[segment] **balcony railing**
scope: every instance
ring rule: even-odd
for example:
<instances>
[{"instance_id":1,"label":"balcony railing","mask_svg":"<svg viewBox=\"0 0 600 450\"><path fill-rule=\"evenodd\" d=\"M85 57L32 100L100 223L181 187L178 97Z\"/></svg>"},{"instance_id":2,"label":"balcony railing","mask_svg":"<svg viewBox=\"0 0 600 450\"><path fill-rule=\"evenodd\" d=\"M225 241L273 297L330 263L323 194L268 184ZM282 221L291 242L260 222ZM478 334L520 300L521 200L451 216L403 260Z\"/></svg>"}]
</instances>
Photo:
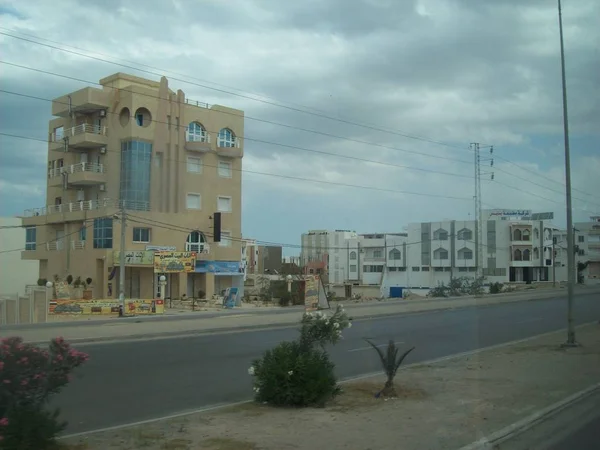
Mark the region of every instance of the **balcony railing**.
<instances>
[{"instance_id":1,"label":"balcony railing","mask_svg":"<svg viewBox=\"0 0 600 450\"><path fill-rule=\"evenodd\" d=\"M105 169L103 164L85 162L79 163L61 167L54 168L49 170L49 178L53 178L61 176L62 173L75 173L84 172L101 173L105 173Z\"/></svg>"},{"instance_id":2,"label":"balcony railing","mask_svg":"<svg viewBox=\"0 0 600 450\"><path fill-rule=\"evenodd\" d=\"M41 208L28 209L24 211L24 217L31 217L62 213L84 211L91 211L106 208L110 208L119 209L122 205L126 210L145 211L150 211L150 203L145 201L140 201L118 200L105 198L101 200L87 200L77 201L56 205L51 205Z\"/></svg>"},{"instance_id":3,"label":"balcony railing","mask_svg":"<svg viewBox=\"0 0 600 450\"><path fill-rule=\"evenodd\" d=\"M200 133L191 133L188 129L186 132L186 141L191 142L199 142L210 143L210 135L208 132L204 131Z\"/></svg>"},{"instance_id":4,"label":"balcony railing","mask_svg":"<svg viewBox=\"0 0 600 450\"><path fill-rule=\"evenodd\" d=\"M71 242L71 248L74 250L81 250L85 249L85 245L86 241L78 240L74 240L72 241Z\"/></svg>"},{"instance_id":5,"label":"balcony railing","mask_svg":"<svg viewBox=\"0 0 600 450\"><path fill-rule=\"evenodd\" d=\"M71 128L68 128L57 132L51 133L50 138L52 142L59 142L64 139L70 137L76 136L85 133L107 136L107 127L103 126L87 124L84 123Z\"/></svg>"},{"instance_id":6,"label":"balcony railing","mask_svg":"<svg viewBox=\"0 0 600 450\"><path fill-rule=\"evenodd\" d=\"M238 137L234 137L228 140L222 139L218 139L217 142L217 146L220 148L240 148L241 144L240 145L240 140Z\"/></svg>"},{"instance_id":7,"label":"balcony railing","mask_svg":"<svg viewBox=\"0 0 600 450\"><path fill-rule=\"evenodd\" d=\"M46 247L47 251L59 251L63 250L64 246L64 242L61 238L61 240L58 240L46 243Z\"/></svg>"},{"instance_id":8,"label":"balcony railing","mask_svg":"<svg viewBox=\"0 0 600 450\"><path fill-rule=\"evenodd\" d=\"M191 105L203 108L210 108L210 105L207 103L194 100L193 100L186 98L185 101L185 103Z\"/></svg>"}]
</instances>

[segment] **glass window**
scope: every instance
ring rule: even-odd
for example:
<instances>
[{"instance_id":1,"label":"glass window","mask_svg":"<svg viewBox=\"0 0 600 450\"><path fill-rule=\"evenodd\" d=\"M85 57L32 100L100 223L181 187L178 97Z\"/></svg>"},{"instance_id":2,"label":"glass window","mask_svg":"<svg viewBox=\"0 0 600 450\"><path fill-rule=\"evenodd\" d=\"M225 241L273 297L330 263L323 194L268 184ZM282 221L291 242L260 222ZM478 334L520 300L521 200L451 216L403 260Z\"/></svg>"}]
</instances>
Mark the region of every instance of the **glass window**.
<instances>
[{"instance_id":1,"label":"glass window","mask_svg":"<svg viewBox=\"0 0 600 450\"><path fill-rule=\"evenodd\" d=\"M150 242L150 228L133 227L133 242L142 243L146 243Z\"/></svg>"},{"instance_id":2,"label":"glass window","mask_svg":"<svg viewBox=\"0 0 600 450\"><path fill-rule=\"evenodd\" d=\"M219 177L227 178L231 178L232 176L232 167L231 162L225 161L219 161L218 164L218 173Z\"/></svg>"},{"instance_id":3,"label":"glass window","mask_svg":"<svg viewBox=\"0 0 600 450\"><path fill-rule=\"evenodd\" d=\"M113 248L113 218L94 218L93 243L93 247L101 249L109 249Z\"/></svg>"},{"instance_id":4,"label":"glass window","mask_svg":"<svg viewBox=\"0 0 600 450\"><path fill-rule=\"evenodd\" d=\"M36 227L26 227L25 231L26 235L25 250L36 250L36 243L37 231Z\"/></svg>"},{"instance_id":5,"label":"glass window","mask_svg":"<svg viewBox=\"0 0 600 450\"><path fill-rule=\"evenodd\" d=\"M230 247L231 245L231 232L229 231L221 231L221 239L219 243L219 246L224 247Z\"/></svg>"},{"instance_id":6,"label":"glass window","mask_svg":"<svg viewBox=\"0 0 600 450\"><path fill-rule=\"evenodd\" d=\"M85 241L87 236L87 227L83 225L79 232L79 237L80 241Z\"/></svg>"},{"instance_id":7,"label":"glass window","mask_svg":"<svg viewBox=\"0 0 600 450\"><path fill-rule=\"evenodd\" d=\"M236 138L231 130L227 128L224 128L219 131L218 140L218 147L236 147Z\"/></svg>"},{"instance_id":8,"label":"glass window","mask_svg":"<svg viewBox=\"0 0 600 450\"><path fill-rule=\"evenodd\" d=\"M433 237L434 240L448 240L448 233L446 230L442 229L439 229L435 231Z\"/></svg>"},{"instance_id":9,"label":"glass window","mask_svg":"<svg viewBox=\"0 0 600 450\"><path fill-rule=\"evenodd\" d=\"M356 272L357 270L357 265L350 265L350 272Z\"/></svg>"},{"instance_id":10,"label":"glass window","mask_svg":"<svg viewBox=\"0 0 600 450\"><path fill-rule=\"evenodd\" d=\"M353 252L350 252L350 260L356 260L357 258L357 253L355 251L351 251Z\"/></svg>"},{"instance_id":11,"label":"glass window","mask_svg":"<svg viewBox=\"0 0 600 450\"><path fill-rule=\"evenodd\" d=\"M134 140L122 142L121 149L120 198L126 209L137 210L150 210L150 204L151 161L152 155L152 144Z\"/></svg>"},{"instance_id":12,"label":"glass window","mask_svg":"<svg viewBox=\"0 0 600 450\"><path fill-rule=\"evenodd\" d=\"M198 174L202 172L202 160L200 157L188 156L187 159L187 172L192 173L196 173Z\"/></svg>"},{"instance_id":13,"label":"glass window","mask_svg":"<svg viewBox=\"0 0 600 450\"><path fill-rule=\"evenodd\" d=\"M206 142L206 132L204 128L199 122L193 122L189 124L187 132L187 140L194 142Z\"/></svg>"},{"instance_id":14,"label":"glass window","mask_svg":"<svg viewBox=\"0 0 600 450\"><path fill-rule=\"evenodd\" d=\"M381 250L377 249L379 250L374 250L373 255L374 258L381 258L382 256L382 250Z\"/></svg>"},{"instance_id":15,"label":"glass window","mask_svg":"<svg viewBox=\"0 0 600 450\"><path fill-rule=\"evenodd\" d=\"M186 208L189 209L197 209L197 210L201 209L201 195L199 194L195 194L189 193L187 194L186 203Z\"/></svg>"},{"instance_id":16,"label":"glass window","mask_svg":"<svg viewBox=\"0 0 600 450\"><path fill-rule=\"evenodd\" d=\"M458 240L471 240L473 239L471 230L464 228L466 229L462 229L458 232L457 237Z\"/></svg>"},{"instance_id":17,"label":"glass window","mask_svg":"<svg viewBox=\"0 0 600 450\"><path fill-rule=\"evenodd\" d=\"M584 241L584 236L578 236L578 241L579 243L583 243Z\"/></svg>"},{"instance_id":18,"label":"glass window","mask_svg":"<svg viewBox=\"0 0 600 450\"><path fill-rule=\"evenodd\" d=\"M218 197L217 206L217 211L224 212L231 212L232 210L232 201L231 197L224 196L220 196Z\"/></svg>"},{"instance_id":19,"label":"glass window","mask_svg":"<svg viewBox=\"0 0 600 450\"><path fill-rule=\"evenodd\" d=\"M472 250L465 247L463 248L461 248L458 252L458 259L465 260L473 259L473 252Z\"/></svg>"},{"instance_id":20,"label":"glass window","mask_svg":"<svg viewBox=\"0 0 600 450\"><path fill-rule=\"evenodd\" d=\"M448 258L448 252L446 249L438 248L438 249L434 251L434 259L443 260L447 260Z\"/></svg>"},{"instance_id":21,"label":"glass window","mask_svg":"<svg viewBox=\"0 0 600 450\"><path fill-rule=\"evenodd\" d=\"M400 260L401 258L401 254L400 250L396 249L392 249L389 253L389 259L392 260Z\"/></svg>"},{"instance_id":22,"label":"glass window","mask_svg":"<svg viewBox=\"0 0 600 450\"><path fill-rule=\"evenodd\" d=\"M136 122L138 126L143 126L144 122L144 115L142 113L138 113L137 115L136 113Z\"/></svg>"}]
</instances>

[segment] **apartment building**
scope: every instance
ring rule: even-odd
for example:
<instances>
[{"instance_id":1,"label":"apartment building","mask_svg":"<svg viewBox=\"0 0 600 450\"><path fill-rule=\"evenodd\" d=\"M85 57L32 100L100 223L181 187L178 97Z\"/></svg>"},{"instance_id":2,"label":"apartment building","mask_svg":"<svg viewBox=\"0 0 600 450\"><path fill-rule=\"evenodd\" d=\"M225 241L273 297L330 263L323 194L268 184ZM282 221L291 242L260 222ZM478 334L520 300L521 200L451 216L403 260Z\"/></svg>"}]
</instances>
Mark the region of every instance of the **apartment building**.
<instances>
[{"instance_id":1,"label":"apartment building","mask_svg":"<svg viewBox=\"0 0 600 450\"><path fill-rule=\"evenodd\" d=\"M527 282L551 280L553 234L552 213L533 213L529 210L494 209L482 211L482 238L479 246L477 222L473 220L468 221L446 220L438 222L410 223L405 232L393 233L340 235L340 267L347 262L347 271L341 276L330 278L331 284L380 285L382 296L388 296L391 287L430 288L442 283L448 284L453 277L467 276L471 277L484 276L488 282ZM328 271L337 270L332 264L332 255L336 256L331 244L329 249L318 247L322 254L328 254ZM310 233L303 235L303 255L310 251L304 247L311 243ZM336 234L321 231L315 241L323 241L323 232L328 238ZM348 254L347 260L341 257Z\"/></svg>"},{"instance_id":2,"label":"apartment building","mask_svg":"<svg viewBox=\"0 0 600 450\"><path fill-rule=\"evenodd\" d=\"M347 280L359 280L358 263L350 263L357 261L358 241L358 236L355 231L347 230L311 230L301 235L301 250L300 261L307 274L319 274L325 276L329 283L343 283Z\"/></svg>"},{"instance_id":3,"label":"apartment building","mask_svg":"<svg viewBox=\"0 0 600 450\"><path fill-rule=\"evenodd\" d=\"M53 275L91 277L95 298L116 298L119 294L119 251L127 252L125 294L127 298L152 298L157 290L157 278L161 274L154 273L153 256L155 251L193 252L197 254L196 266L191 273L171 273L167 278L167 296L193 295L201 289L208 296L241 283L241 173L243 150L244 113L240 110L188 100L182 90L172 91L165 76L158 82L122 73L117 73L100 80L100 88L87 87L60 97L52 101L52 118L49 122L47 192L46 206L25 211L22 221L27 228L27 238L21 259L39 261L39 277L52 279ZM213 238L213 214L221 211L221 240L217 244ZM121 224L120 209L126 210L126 239L122 249L120 240Z\"/></svg>"},{"instance_id":4,"label":"apartment building","mask_svg":"<svg viewBox=\"0 0 600 450\"><path fill-rule=\"evenodd\" d=\"M600 216L592 216L588 222L579 222L574 224L574 228L575 260L576 264L580 263L585 265L584 270L578 275L583 276L583 283L600 283ZM557 281L566 281L568 277L567 266L567 234L566 230L560 230L556 229L554 239L554 250L556 270L556 277Z\"/></svg>"}]
</instances>

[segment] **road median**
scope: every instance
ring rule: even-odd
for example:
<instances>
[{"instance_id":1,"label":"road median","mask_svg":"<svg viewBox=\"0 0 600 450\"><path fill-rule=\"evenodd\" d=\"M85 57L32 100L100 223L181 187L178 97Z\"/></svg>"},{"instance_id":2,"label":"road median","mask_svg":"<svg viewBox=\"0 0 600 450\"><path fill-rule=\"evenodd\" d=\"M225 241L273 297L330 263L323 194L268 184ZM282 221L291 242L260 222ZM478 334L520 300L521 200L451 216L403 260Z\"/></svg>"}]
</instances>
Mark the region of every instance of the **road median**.
<instances>
[{"instance_id":1,"label":"road median","mask_svg":"<svg viewBox=\"0 0 600 450\"><path fill-rule=\"evenodd\" d=\"M226 315L208 318L199 317L195 320L180 320L158 321L129 318L124 320L116 319L107 323L97 324L88 322L79 326L62 327L58 326L7 330L3 331L0 336L19 335L27 342L41 343L59 335L70 341L78 343L109 342L114 341L166 338L208 333L220 333L245 331L268 328L278 328L296 326L303 311L295 309L288 312L273 314L237 314L230 316ZM542 301L565 295L564 291L545 294L537 293L523 293L519 295L490 295L479 297L428 299L420 301L392 302L381 302L370 305L348 307L348 311L354 320L370 320L375 318L440 311L445 310L478 307L485 307L510 303L532 301ZM581 290L576 294L580 296L591 295L597 291Z\"/></svg>"},{"instance_id":2,"label":"road median","mask_svg":"<svg viewBox=\"0 0 600 450\"><path fill-rule=\"evenodd\" d=\"M490 444L490 438L511 428L523 430L523 420L548 414L549 408L590 389L600 380L600 327L594 324L577 327L578 340L583 344L577 348L560 348L566 336L564 331L546 334L514 343L409 366L397 374L398 398L385 400L374 398L385 379L381 376L362 377L343 384L343 393L323 409L280 409L252 403L238 404L233 406L65 439L65 443L73 449L111 449L145 448L149 450L169 448L188 449L260 449L264 450L288 448L305 449L321 448L325 441L330 448L376 448L382 450L434 448L442 449L481 448L473 443Z\"/></svg>"}]
</instances>

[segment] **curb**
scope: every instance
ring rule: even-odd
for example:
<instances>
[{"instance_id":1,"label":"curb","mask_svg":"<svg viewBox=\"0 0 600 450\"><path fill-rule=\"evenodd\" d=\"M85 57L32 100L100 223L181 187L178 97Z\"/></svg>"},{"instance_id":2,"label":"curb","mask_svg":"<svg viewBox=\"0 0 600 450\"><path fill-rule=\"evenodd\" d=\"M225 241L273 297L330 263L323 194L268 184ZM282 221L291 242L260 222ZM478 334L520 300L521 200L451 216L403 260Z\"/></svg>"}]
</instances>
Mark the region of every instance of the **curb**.
<instances>
[{"instance_id":1,"label":"curb","mask_svg":"<svg viewBox=\"0 0 600 450\"><path fill-rule=\"evenodd\" d=\"M501 443L530 429L576 403L592 395L600 390L600 382L593 385L566 398L546 408L540 410L523 419L493 433L487 437L484 437L466 446L460 448L459 450L491 450Z\"/></svg>"},{"instance_id":2,"label":"curb","mask_svg":"<svg viewBox=\"0 0 600 450\"><path fill-rule=\"evenodd\" d=\"M190 337L201 336L209 334L222 334L243 332L247 331L272 330L290 328L294 328L298 326L298 321L291 322L282 322L266 324L235 326L228 326L204 330L198 330L178 331L159 333L149 333L133 335L115 336L107 336L76 338L67 338L68 341L75 344L93 344L131 342L146 340L173 339L185 337ZM467 309L482 308L490 308L508 304L536 302L550 300L554 298L539 297L541 298L517 299L509 299L495 303L479 305L475 304L462 306L446 306L442 305L437 308L415 311L379 313L353 318L353 322L358 322L372 320L377 320L394 317L419 315L431 313L437 313L445 311L458 311ZM38 345L43 345L47 344L50 338L44 340L24 341L27 343ZM299 313L304 311L298 310Z\"/></svg>"}]
</instances>

